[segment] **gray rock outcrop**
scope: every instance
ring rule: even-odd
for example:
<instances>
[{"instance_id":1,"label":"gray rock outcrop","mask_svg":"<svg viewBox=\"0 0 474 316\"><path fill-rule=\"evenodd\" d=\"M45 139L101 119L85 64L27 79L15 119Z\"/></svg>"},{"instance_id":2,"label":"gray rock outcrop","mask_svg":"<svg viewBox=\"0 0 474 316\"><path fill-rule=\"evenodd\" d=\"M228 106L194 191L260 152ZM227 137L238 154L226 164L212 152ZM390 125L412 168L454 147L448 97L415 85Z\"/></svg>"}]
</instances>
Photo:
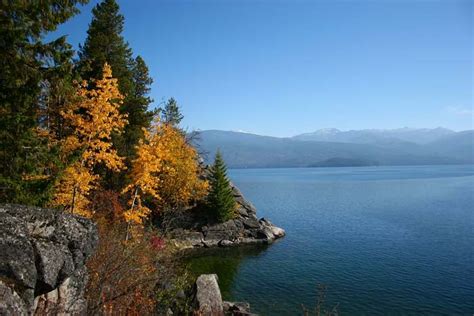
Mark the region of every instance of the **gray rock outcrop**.
<instances>
[{"instance_id":1,"label":"gray rock outcrop","mask_svg":"<svg viewBox=\"0 0 474 316\"><path fill-rule=\"evenodd\" d=\"M242 316L256 316L250 312L250 305L245 302L233 302L223 301L218 283L218 278L216 274L203 274L198 277L195 284L194 297L194 301L195 307L199 315L208 316L221 316L225 315Z\"/></svg>"},{"instance_id":2,"label":"gray rock outcrop","mask_svg":"<svg viewBox=\"0 0 474 316\"><path fill-rule=\"evenodd\" d=\"M98 239L97 229L91 221L78 216L63 213L50 209L6 204L0 206L0 315L18 315L47 314L64 315L68 314L81 315L86 313L86 302L84 298L84 292L87 281L86 259L92 254L96 246Z\"/></svg>"},{"instance_id":3,"label":"gray rock outcrop","mask_svg":"<svg viewBox=\"0 0 474 316\"><path fill-rule=\"evenodd\" d=\"M196 281L195 288L195 300L196 306L199 312L203 315L207 315L220 316L224 315L223 304L222 298L218 283L218 279L216 274L206 274L198 277Z\"/></svg>"},{"instance_id":4,"label":"gray rock outcrop","mask_svg":"<svg viewBox=\"0 0 474 316\"><path fill-rule=\"evenodd\" d=\"M231 183L234 197L237 204L236 213L236 217L223 223L216 223L210 224L191 211L184 212L180 219L169 232L170 236L178 247L183 249L205 247L228 247L243 244L266 244L271 243L275 240L284 236L286 231L272 224L269 220L264 218L258 219L256 208L247 200L236 186Z\"/></svg>"}]
</instances>

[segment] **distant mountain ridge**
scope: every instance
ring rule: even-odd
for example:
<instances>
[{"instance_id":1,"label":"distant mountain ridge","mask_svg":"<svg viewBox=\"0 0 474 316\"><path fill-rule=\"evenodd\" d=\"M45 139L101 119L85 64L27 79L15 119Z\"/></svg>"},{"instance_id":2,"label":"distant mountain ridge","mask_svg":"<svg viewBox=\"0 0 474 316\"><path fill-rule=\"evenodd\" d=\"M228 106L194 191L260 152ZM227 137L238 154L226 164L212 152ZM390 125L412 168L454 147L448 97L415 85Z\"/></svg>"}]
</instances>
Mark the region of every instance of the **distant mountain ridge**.
<instances>
[{"instance_id":1,"label":"distant mountain ridge","mask_svg":"<svg viewBox=\"0 0 474 316\"><path fill-rule=\"evenodd\" d=\"M298 140L313 141L346 142L351 143L374 143L398 140L399 141L406 141L421 144L426 144L437 140L443 137L455 134L454 131L440 127L432 129L424 128L406 128L392 129L369 129L344 131L334 128L327 128L318 130L314 132L297 135L291 138Z\"/></svg>"},{"instance_id":2,"label":"distant mountain ridge","mask_svg":"<svg viewBox=\"0 0 474 316\"><path fill-rule=\"evenodd\" d=\"M387 130L340 131L336 129L326 129L315 132L288 138L271 137L239 132L212 130L200 131L200 139L197 143L200 150L206 153L205 158L206 162L211 162L217 149L221 150L229 168L303 167L326 166L397 165L446 164L461 164L474 163L474 130L457 132L441 128L435 129L405 129Z\"/></svg>"}]
</instances>

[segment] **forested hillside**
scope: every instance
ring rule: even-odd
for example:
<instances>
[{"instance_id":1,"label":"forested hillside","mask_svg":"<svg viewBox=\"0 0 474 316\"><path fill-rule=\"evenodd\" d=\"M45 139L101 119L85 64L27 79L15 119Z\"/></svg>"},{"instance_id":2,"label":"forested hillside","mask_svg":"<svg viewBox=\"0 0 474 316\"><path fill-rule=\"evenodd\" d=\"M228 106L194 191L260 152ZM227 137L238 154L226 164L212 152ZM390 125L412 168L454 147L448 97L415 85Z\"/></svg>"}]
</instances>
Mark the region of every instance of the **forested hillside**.
<instances>
[{"instance_id":1,"label":"forested hillside","mask_svg":"<svg viewBox=\"0 0 474 316\"><path fill-rule=\"evenodd\" d=\"M220 149L229 166L233 168L299 167L328 166L392 165L454 164L474 163L474 139L472 131L452 133L447 136L440 136L439 140L425 144L419 144L398 139L385 139L375 143L357 142L299 140L295 138L281 138L226 131L209 130L200 132L198 144L201 151L206 152L212 157L216 150Z\"/></svg>"}]
</instances>

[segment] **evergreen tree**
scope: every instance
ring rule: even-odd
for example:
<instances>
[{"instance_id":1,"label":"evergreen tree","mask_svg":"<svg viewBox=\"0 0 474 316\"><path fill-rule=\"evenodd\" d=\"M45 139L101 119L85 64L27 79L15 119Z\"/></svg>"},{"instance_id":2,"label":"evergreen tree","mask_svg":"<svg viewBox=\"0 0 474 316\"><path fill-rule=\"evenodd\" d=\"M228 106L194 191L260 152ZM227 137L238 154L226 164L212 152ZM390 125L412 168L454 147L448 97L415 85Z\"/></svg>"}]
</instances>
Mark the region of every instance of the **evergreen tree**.
<instances>
[{"instance_id":1,"label":"evergreen tree","mask_svg":"<svg viewBox=\"0 0 474 316\"><path fill-rule=\"evenodd\" d=\"M134 86L134 92L133 97L140 102L136 102L142 106L142 111L146 112L147 108L146 105L150 104L153 100L147 96L150 92L150 87L154 80L149 76L149 70L145 62L141 56L137 56L134 61L132 71ZM153 117L152 114L149 118L150 122Z\"/></svg>"},{"instance_id":2,"label":"evergreen tree","mask_svg":"<svg viewBox=\"0 0 474 316\"><path fill-rule=\"evenodd\" d=\"M118 79L120 92L124 95L131 93L133 89L131 68L133 63L132 52L128 44L121 35L124 25L124 16L119 13L119 6L115 0L105 0L92 9L92 13L93 17L87 32L87 37L83 45L80 46L79 53L79 72L84 80L88 80L92 78L100 78L102 74L102 67L107 62L112 68L114 77Z\"/></svg>"},{"instance_id":3,"label":"evergreen tree","mask_svg":"<svg viewBox=\"0 0 474 316\"><path fill-rule=\"evenodd\" d=\"M163 122L177 128L183 118L183 116L180 111L179 106L174 98L170 98L163 109L161 114Z\"/></svg>"},{"instance_id":4,"label":"evergreen tree","mask_svg":"<svg viewBox=\"0 0 474 316\"><path fill-rule=\"evenodd\" d=\"M149 74L149 70L145 62L141 56L137 56L133 62L132 73L132 79L134 87L133 93L126 98L125 101L127 105L127 112L129 121L129 125L126 126L124 134L126 151L124 152L124 156L134 158L136 145L138 144L139 139L143 139L143 128L149 128L155 113L154 111L149 111L148 106L154 101L149 97L150 87L153 81Z\"/></svg>"},{"instance_id":5,"label":"evergreen tree","mask_svg":"<svg viewBox=\"0 0 474 316\"><path fill-rule=\"evenodd\" d=\"M70 56L70 49L64 36L46 44L43 39L45 34L55 30L57 26L79 12L76 4L84 4L88 0L46 0L44 1L1 1L0 6L0 143L0 160L2 164L0 171L0 201L41 205L47 203L51 179L51 165L54 164L55 157L47 138L37 131L40 126L42 96L51 95L52 90L44 89L44 83L54 70L60 69Z\"/></svg>"},{"instance_id":6,"label":"evergreen tree","mask_svg":"<svg viewBox=\"0 0 474 316\"><path fill-rule=\"evenodd\" d=\"M101 77L102 67L106 62L111 66L114 76L118 81L120 92L125 98L121 108L121 113L127 115L129 123L121 135L114 135L113 141L120 154L126 157L128 166L135 155L135 147L143 136L142 128L148 128L154 114L148 111L148 106L152 101L148 96L152 80L149 75L147 66L141 56L134 59L132 51L122 35L124 24L124 17L119 11L119 6L115 0L104 0L93 9L93 18L90 24L84 45L80 47L79 57L80 57L78 69L83 79L97 78Z\"/></svg>"},{"instance_id":7,"label":"evergreen tree","mask_svg":"<svg viewBox=\"0 0 474 316\"><path fill-rule=\"evenodd\" d=\"M235 203L231 186L226 173L226 167L223 159L221 153L217 150L214 163L211 168L210 179L209 178L210 188L207 200L208 206L210 211L218 221L223 222L234 217Z\"/></svg>"},{"instance_id":8,"label":"evergreen tree","mask_svg":"<svg viewBox=\"0 0 474 316\"><path fill-rule=\"evenodd\" d=\"M45 132L46 130L51 141L55 142L66 136L66 128L63 117L61 114L73 100L76 94L77 85L75 84L79 79L73 72L74 65L73 60L74 52L71 45L67 44L63 47L60 47L60 51L56 53L58 56L58 60L52 62L49 68L45 73L41 85L41 91L39 105L40 110L39 114L40 126Z\"/></svg>"}]
</instances>

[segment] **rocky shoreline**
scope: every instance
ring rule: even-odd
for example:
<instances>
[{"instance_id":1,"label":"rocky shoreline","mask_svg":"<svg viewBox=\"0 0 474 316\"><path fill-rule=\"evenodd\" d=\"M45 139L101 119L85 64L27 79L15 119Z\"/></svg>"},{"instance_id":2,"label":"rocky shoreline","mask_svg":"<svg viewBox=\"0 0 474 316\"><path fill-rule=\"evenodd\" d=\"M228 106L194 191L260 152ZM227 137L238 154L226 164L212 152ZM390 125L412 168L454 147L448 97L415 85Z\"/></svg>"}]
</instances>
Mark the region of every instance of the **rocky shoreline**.
<instances>
[{"instance_id":1,"label":"rocky shoreline","mask_svg":"<svg viewBox=\"0 0 474 316\"><path fill-rule=\"evenodd\" d=\"M0 315L57 314L67 314L82 315L86 313L87 306L84 296L84 292L88 277L85 262L95 250L98 240L97 227L89 220L78 216L62 213L56 210L25 206L4 204L0 206ZM223 223L213 223L207 218L192 210L186 211L173 220L177 223L167 232L172 241L179 250L211 248L258 244L269 244L285 235L285 231L264 218L258 219L255 208L242 194L238 188L232 185L233 194L237 205L235 218ZM251 315L249 304L244 302L228 302L222 301L216 275L202 275L196 280L194 301L197 307L203 311L202 315ZM211 313L206 312L208 304L212 309Z\"/></svg>"},{"instance_id":2,"label":"rocky shoreline","mask_svg":"<svg viewBox=\"0 0 474 316\"><path fill-rule=\"evenodd\" d=\"M241 192L235 185L231 184L233 192L234 198L237 204L236 213L236 217L223 223L217 223L209 224L209 220L200 217L199 212L188 211L187 214L182 216L178 224L173 227L168 233L173 244L180 249L186 249L220 247L229 247L241 245L256 244L267 244L271 243L275 240L285 236L285 231L264 218L258 219L256 208L245 198Z\"/></svg>"},{"instance_id":3,"label":"rocky shoreline","mask_svg":"<svg viewBox=\"0 0 474 316\"><path fill-rule=\"evenodd\" d=\"M184 213L175 227L168 232L172 243L179 249L183 251L198 251L205 248L231 247L249 245L269 244L285 236L285 231L264 218L257 219L257 211L251 202L247 200L236 186L231 183L234 198L237 204L236 217L223 223L210 223L209 219L192 210ZM239 315L256 316L250 310L250 305L246 302L235 302L223 301L218 283L218 278L216 274L205 274L199 276L196 281L193 300L201 315Z\"/></svg>"}]
</instances>

